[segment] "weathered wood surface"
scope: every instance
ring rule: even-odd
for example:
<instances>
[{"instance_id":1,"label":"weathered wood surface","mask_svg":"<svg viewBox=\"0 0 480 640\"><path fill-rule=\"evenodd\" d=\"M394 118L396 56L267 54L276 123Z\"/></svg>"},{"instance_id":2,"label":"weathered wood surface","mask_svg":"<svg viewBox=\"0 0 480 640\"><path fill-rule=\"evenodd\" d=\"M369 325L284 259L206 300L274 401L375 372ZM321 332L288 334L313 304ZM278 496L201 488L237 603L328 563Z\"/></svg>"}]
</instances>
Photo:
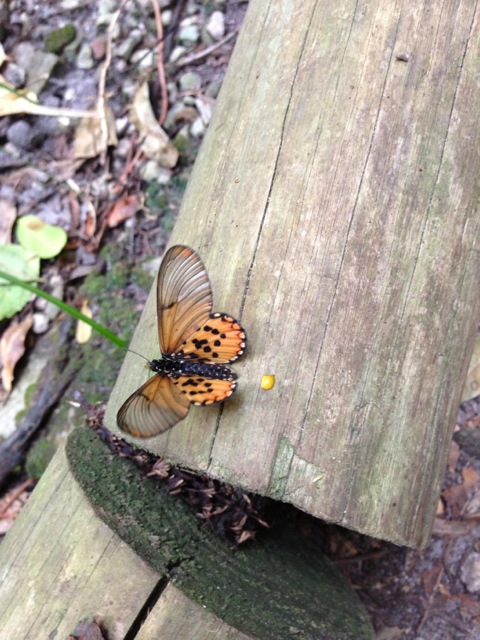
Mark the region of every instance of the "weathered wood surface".
<instances>
[{"instance_id":1,"label":"weathered wood surface","mask_svg":"<svg viewBox=\"0 0 480 640\"><path fill-rule=\"evenodd\" d=\"M212 614L206 611L202 606L191 601L178 589L169 584L160 597L154 609L150 614L136 637L136 640L147 640L169 638L173 639L206 640L250 640L251 636L246 635L228 625Z\"/></svg>"},{"instance_id":2,"label":"weathered wood surface","mask_svg":"<svg viewBox=\"0 0 480 640\"><path fill-rule=\"evenodd\" d=\"M37 640L41 638L67 638L81 620L101 620L108 630L109 640L123 640L137 622L140 635L131 636L150 640L157 637L189 640L228 639L249 640L250 636L242 634L189 600L173 584L169 583L156 603L155 592L162 589L163 578L142 560L106 525L98 518L69 471L63 448L56 455L25 508L0 547L0 626L2 638L14 640ZM138 620L145 605L153 597L153 601L143 615L148 618L143 628ZM153 628L162 635L150 634Z\"/></svg>"},{"instance_id":3,"label":"weathered wood surface","mask_svg":"<svg viewBox=\"0 0 480 640\"><path fill-rule=\"evenodd\" d=\"M57 453L20 516L0 546L0 626L2 638L14 640L57 638L66 639L82 619L97 617L107 623L111 640L121 640L134 622L142 606L162 578L146 564L97 517L69 471L63 448Z\"/></svg>"},{"instance_id":4,"label":"weathered wood surface","mask_svg":"<svg viewBox=\"0 0 480 640\"><path fill-rule=\"evenodd\" d=\"M85 431L77 463L96 494L94 511L68 468L64 450L59 450L25 508L0 547L0 627L4 639L66 638L82 621L95 621L102 624L110 640L129 638L166 638L187 640L232 639L289 640L291 629L297 629L301 637L308 639L367 640L373 636L367 617L354 591L333 567L314 548L310 554L298 535L287 537L287 546L274 540L264 546L256 545L247 552L233 551L209 534L202 535L207 544L194 549L186 543L190 534L195 538L197 526L190 514L185 527L185 507L177 500L165 495L153 481L147 481L124 460L111 456L105 446L97 441L95 450L89 448ZM103 519L118 527L123 538L130 540L149 561L148 565L98 517L99 513ZM201 587L196 602L185 596L171 581L172 577L187 590L194 592L192 580ZM167 558L168 571L156 571L150 566L165 565L163 557ZM243 631L225 620L233 613ZM109 475L112 469L120 470L114 484ZM212 613L212 597L222 615ZM242 627L259 630L253 636ZM89 457L93 457L92 470L87 470ZM103 460L103 474L98 469L98 460ZM75 450L69 444L70 463ZM147 511L149 518L144 524L141 520ZM135 499L122 491L126 486ZM107 502L97 502L101 494ZM146 484L143 492L138 482ZM159 509L150 509L154 502Z\"/></svg>"},{"instance_id":5,"label":"weathered wood surface","mask_svg":"<svg viewBox=\"0 0 480 640\"><path fill-rule=\"evenodd\" d=\"M480 40L478 1L455 0L445 5L428 2L331 2L327 0L252 0L171 241L193 245L205 259L214 287L214 308L239 317L249 334L249 352L234 368L240 373L239 392L224 408L194 409L182 424L145 445L168 458L250 489L292 503L313 514L369 534L413 546L428 542L455 413L472 348L479 307L478 214L479 174L478 64ZM109 405L108 424L113 427L118 406L147 376L142 359L129 353ZM158 356L154 300L151 296L132 345L148 357ZM276 387L266 393L259 386L263 374L276 374Z\"/></svg>"}]
</instances>

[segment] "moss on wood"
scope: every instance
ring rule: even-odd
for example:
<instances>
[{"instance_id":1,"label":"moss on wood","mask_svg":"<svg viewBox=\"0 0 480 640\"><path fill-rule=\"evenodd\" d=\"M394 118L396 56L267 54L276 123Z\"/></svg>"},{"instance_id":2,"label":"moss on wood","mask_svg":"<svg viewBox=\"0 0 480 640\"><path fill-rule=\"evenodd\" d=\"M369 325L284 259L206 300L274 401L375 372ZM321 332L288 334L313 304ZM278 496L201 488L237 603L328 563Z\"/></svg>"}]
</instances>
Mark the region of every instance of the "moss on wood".
<instances>
[{"instance_id":1,"label":"moss on wood","mask_svg":"<svg viewBox=\"0 0 480 640\"><path fill-rule=\"evenodd\" d=\"M145 477L130 461L112 455L94 433L86 429L78 429L70 436L67 446L67 454L72 471L102 519L147 562L161 574L170 578L187 596L242 632L267 640L281 640L285 638L361 640L372 637L372 630L365 612L356 595L332 564L311 545L304 542L294 528L280 526L271 531L264 541L252 544L243 550L230 547L199 526L194 517L180 501L166 494L155 481Z\"/></svg>"}]
</instances>

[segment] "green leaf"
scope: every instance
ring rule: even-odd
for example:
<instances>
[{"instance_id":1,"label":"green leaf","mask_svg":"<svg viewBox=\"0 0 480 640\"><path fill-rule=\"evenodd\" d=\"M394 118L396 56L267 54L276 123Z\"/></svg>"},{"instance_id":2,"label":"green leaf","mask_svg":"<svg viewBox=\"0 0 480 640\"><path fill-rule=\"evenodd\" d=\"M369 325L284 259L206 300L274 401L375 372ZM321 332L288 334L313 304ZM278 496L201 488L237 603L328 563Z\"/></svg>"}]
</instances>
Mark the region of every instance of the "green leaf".
<instances>
[{"instance_id":1,"label":"green leaf","mask_svg":"<svg viewBox=\"0 0 480 640\"><path fill-rule=\"evenodd\" d=\"M7 245L0 245L0 270L16 275L18 279L28 281L37 280L40 272L40 258L32 252L27 250L17 245L9 244ZM16 313L22 309L31 297L31 293L20 286L12 286L5 280L0 277L0 320L11 317Z\"/></svg>"},{"instance_id":2,"label":"green leaf","mask_svg":"<svg viewBox=\"0 0 480 640\"><path fill-rule=\"evenodd\" d=\"M45 223L38 217L34 215L27 215L19 218L16 225L16 235L19 242L23 248L32 252L42 258L46 259L54 257L58 255L64 247L67 241L67 234L62 228L50 225Z\"/></svg>"}]
</instances>

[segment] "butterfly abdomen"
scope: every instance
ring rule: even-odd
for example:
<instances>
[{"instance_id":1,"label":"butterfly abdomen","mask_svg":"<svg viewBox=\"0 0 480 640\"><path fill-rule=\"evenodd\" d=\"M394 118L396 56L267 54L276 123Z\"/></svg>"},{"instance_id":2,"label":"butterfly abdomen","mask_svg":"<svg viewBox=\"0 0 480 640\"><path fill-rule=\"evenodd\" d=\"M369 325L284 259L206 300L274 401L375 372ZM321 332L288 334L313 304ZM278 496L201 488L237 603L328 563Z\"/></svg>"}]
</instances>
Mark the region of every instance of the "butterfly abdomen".
<instances>
[{"instance_id":1,"label":"butterfly abdomen","mask_svg":"<svg viewBox=\"0 0 480 640\"><path fill-rule=\"evenodd\" d=\"M164 356L161 360L152 360L149 364L151 370L157 373L173 378L177 378L181 376L199 376L211 380L221 380L232 381L236 379L237 375L229 367L222 365L205 363L168 356Z\"/></svg>"}]
</instances>

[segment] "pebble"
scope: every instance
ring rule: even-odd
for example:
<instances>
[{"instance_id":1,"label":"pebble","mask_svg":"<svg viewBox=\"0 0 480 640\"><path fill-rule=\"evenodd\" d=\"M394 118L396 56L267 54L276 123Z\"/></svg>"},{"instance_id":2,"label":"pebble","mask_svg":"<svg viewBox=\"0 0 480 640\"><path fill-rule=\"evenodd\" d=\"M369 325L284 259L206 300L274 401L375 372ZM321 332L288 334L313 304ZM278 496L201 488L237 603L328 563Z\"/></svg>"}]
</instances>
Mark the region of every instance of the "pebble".
<instances>
[{"instance_id":1,"label":"pebble","mask_svg":"<svg viewBox=\"0 0 480 640\"><path fill-rule=\"evenodd\" d=\"M214 11L211 15L207 22L206 27L206 31L213 39L217 41L224 37L225 33L225 17L223 11Z\"/></svg>"},{"instance_id":2,"label":"pebble","mask_svg":"<svg viewBox=\"0 0 480 640\"><path fill-rule=\"evenodd\" d=\"M137 29L131 31L128 36L124 41L119 43L115 47L115 55L119 57L129 59L133 52L142 41L144 37L143 31Z\"/></svg>"},{"instance_id":3,"label":"pebble","mask_svg":"<svg viewBox=\"0 0 480 640\"><path fill-rule=\"evenodd\" d=\"M42 334L46 332L49 326L50 322L49 318L45 313L39 312L35 312L33 315L33 321L32 330L34 334Z\"/></svg>"},{"instance_id":4,"label":"pebble","mask_svg":"<svg viewBox=\"0 0 480 640\"><path fill-rule=\"evenodd\" d=\"M192 25L187 25L181 28L178 35L178 39L182 44L189 45L194 45L198 42L200 35L200 31L199 27L195 24L190 24Z\"/></svg>"},{"instance_id":5,"label":"pebble","mask_svg":"<svg viewBox=\"0 0 480 640\"><path fill-rule=\"evenodd\" d=\"M174 63L176 62L188 51L186 47L178 45L178 46L174 47L170 55L169 60L170 63Z\"/></svg>"},{"instance_id":6,"label":"pebble","mask_svg":"<svg viewBox=\"0 0 480 640\"><path fill-rule=\"evenodd\" d=\"M106 38L103 36L97 36L92 43L92 52L93 58L97 61L101 60L105 57L107 44Z\"/></svg>"},{"instance_id":7,"label":"pebble","mask_svg":"<svg viewBox=\"0 0 480 640\"><path fill-rule=\"evenodd\" d=\"M198 117L192 124L190 128L190 132L193 137L198 138L202 137L204 135L205 131L205 125L201 117Z\"/></svg>"},{"instance_id":8,"label":"pebble","mask_svg":"<svg viewBox=\"0 0 480 640\"><path fill-rule=\"evenodd\" d=\"M132 54L131 59L131 63L138 66L139 69L144 70L148 70L154 66L154 53L152 49L139 49Z\"/></svg>"},{"instance_id":9,"label":"pebble","mask_svg":"<svg viewBox=\"0 0 480 640\"><path fill-rule=\"evenodd\" d=\"M480 553L476 552L471 552L466 558L462 565L460 574L462 582L463 582L470 593L480 593Z\"/></svg>"},{"instance_id":10,"label":"pebble","mask_svg":"<svg viewBox=\"0 0 480 640\"><path fill-rule=\"evenodd\" d=\"M23 87L25 83L26 74L24 69L18 65L12 62L9 62L5 69L4 74L5 79L17 89Z\"/></svg>"},{"instance_id":11,"label":"pebble","mask_svg":"<svg viewBox=\"0 0 480 640\"><path fill-rule=\"evenodd\" d=\"M17 120L7 129L7 140L17 148L27 150L35 147L45 138L45 134L35 130L26 120Z\"/></svg>"},{"instance_id":12,"label":"pebble","mask_svg":"<svg viewBox=\"0 0 480 640\"><path fill-rule=\"evenodd\" d=\"M166 184L170 181L171 175L171 171L161 166L153 160L148 160L140 170L139 173L141 178L148 183L155 182L162 184Z\"/></svg>"},{"instance_id":13,"label":"pebble","mask_svg":"<svg viewBox=\"0 0 480 640\"><path fill-rule=\"evenodd\" d=\"M93 58L92 49L88 43L83 43L78 54L76 62L76 66L80 69L84 69L85 70L93 68L95 63Z\"/></svg>"},{"instance_id":14,"label":"pebble","mask_svg":"<svg viewBox=\"0 0 480 640\"><path fill-rule=\"evenodd\" d=\"M200 75L195 72L189 71L180 76L179 83L180 90L184 92L197 91L201 89L202 79Z\"/></svg>"},{"instance_id":15,"label":"pebble","mask_svg":"<svg viewBox=\"0 0 480 640\"><path fill-rule=\"evenodd\" d=\"M102 25L109 26L112 20L112 16L118 8L116 0L98 0L97 5L97 25Z\"/></svg>"},{"instance_id":16,"label":"pebble","mask_svg":"<svg viewBox=\"0 0 480 640\"><path fill-rule=\"evenodd\" d=\"M214 101L211 99L206 99L203 95L195 99L195 106L202 119L203 123L207 126L210 122L213 112Z\"/></svg>"}]
</instances>

